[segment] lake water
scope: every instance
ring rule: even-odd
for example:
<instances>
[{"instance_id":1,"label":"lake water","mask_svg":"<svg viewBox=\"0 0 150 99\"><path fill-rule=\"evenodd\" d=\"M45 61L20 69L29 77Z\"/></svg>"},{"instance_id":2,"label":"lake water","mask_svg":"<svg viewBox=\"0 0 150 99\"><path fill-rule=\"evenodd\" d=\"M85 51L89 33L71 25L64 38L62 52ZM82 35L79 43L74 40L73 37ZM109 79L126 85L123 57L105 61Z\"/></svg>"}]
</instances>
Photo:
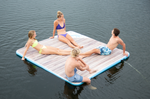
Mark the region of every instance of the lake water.
<instances>
[{"instance_id":1,"label":"lake water","mask_svg":"<svg viewBox=\"0 0 150 99\"><path fill-rule=\"evenodd\" d=\"M149 99L150 97L150 60L149 62L150 57L149 53L150 43L149 44L150 36L150 0L0 0L0 57L0 99ZM98 88L96 90L92 90L86 85L76 87L69 84L50 73L25 61L26 62L22 61L20 57L16 56L16 50L24 46L28 38L27 34L29 30L36 30L37 34L37 38L39 41L47 38L52 36L53 27L53 23L56 18L56 15L58 10L62 11L66 20L66 27L67 31L74 31L82 34L102 42L107 43L111 35L111 31L113 28L117 28L121 30L120 36L126 44L126 50L130 52L130 56L128 60L121 63L103 73L92 79L92 85ZM118 48L122 49L122 46L118 46Z\"/></svg>"}]
</instances>

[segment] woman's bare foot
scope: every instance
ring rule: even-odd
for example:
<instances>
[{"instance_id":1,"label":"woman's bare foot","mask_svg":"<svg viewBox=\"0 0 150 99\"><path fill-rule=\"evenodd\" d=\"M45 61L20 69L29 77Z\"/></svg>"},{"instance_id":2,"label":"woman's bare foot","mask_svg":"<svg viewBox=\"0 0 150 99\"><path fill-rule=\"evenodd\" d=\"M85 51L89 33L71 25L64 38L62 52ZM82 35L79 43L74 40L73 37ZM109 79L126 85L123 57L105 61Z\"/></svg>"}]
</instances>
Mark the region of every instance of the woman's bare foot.
<instances>
[{"instance_id":1,"label":"woman's bare foot","mask_svg":"<svg viewBox=\"0 0 150 99\"><path fill-rule=\"evenodd\" d=\"M80 49L84 48L82 47L84 46L75 46L78 47Z\"/></svg>"},{"instance_id":2,"label":"woman's bare foot","mask_svg":"<svg viewBox=\"0 0 150 99\"><path fill-rule=\"evenodd\" d=\"M94 70L94 68L92 71L92 69L88 72L91 74L97 71L98 70Z\"/></svg>"},{"instance_id":3,"label":"woman's bare foot","mask_svg":"<svg viewBox=\"0 0 150 99\"><path fill-rule=\"evenodd\" d=\"M82 47L84 46L79 46L80 49L84 48Z\"/></svg>"}]
</instances>

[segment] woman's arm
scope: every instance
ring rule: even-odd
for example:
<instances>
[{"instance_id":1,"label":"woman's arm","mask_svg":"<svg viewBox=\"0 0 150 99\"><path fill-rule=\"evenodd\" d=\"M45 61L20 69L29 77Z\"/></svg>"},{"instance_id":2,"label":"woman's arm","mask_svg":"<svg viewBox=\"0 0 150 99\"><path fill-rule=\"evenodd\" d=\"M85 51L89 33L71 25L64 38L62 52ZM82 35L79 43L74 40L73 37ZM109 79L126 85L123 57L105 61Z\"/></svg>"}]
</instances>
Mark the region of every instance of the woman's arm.
<instances>
[{"instance_id":1,"label":"woman's arm","mask_svg":"<svg viewBox=\"0 0 150 99\"><path fill-rule=\"evenodd\" d=\"M28 40L26 44L25 43L25 47L27 47L27 44L28 43L29 39Z\"/></svg>"},{"instance_id":2,"label":"woman's arm","mask_svg":"<svg viewBox=\"0 0 150 99\"><path fill-rule=\"evenodd\" d=\"M66 27L65 18L64 20L65 26L64 30L66 31Z\"/></svg>"},{"instance_id":3,"label":"woman's arm","mask_svg":"<svg viewBox=\"0 0 150 99\"><path fill-rule=\"evenodd\" d=\"M53 34L53 36L49 38L52 38L50 39L54 38L56 29L56 27L58 24L55 19L54 23Z\"/></svg>"},{"instance_id":4,"label":"woman's arm","mask_svg":"<svg viewBox=\"0 0 150 99\"><path fill-rule=\"evenodd\" d=\"M22 60L26 60L24 58L26 54L28 49L29 49L30 45L29 39L28 42L26 44L26 48L23 55Z\"/></svg>"}]
</instances>

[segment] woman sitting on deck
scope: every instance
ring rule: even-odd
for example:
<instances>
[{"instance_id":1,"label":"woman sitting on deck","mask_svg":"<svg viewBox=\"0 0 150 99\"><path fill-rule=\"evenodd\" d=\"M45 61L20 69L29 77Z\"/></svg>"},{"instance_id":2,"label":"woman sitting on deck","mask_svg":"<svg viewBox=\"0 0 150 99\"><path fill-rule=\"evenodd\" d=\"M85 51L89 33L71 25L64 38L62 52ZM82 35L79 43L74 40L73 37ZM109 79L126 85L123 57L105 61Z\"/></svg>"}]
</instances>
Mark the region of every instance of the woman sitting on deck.
<instances>
[{"instance_id":1,"label":"woman sitting on deck","mask_svg":"<svg viewBox=\"0 0 150 99\"><path fill-rule=\"evenodd\" d=\"M26 48L23 55L22 59L23 61L25 56L27 52L27 51L29 48L31 46L37 50L40 54L52 54L65 55L69 55L71 51L63 50L61 50L61 49L49 46L45 46L38 43L39 42L35 39L36 35L36 32L34 30L30 30L28 34L29 39L28 40L26 44Z\"/></svg>"},{"instance_id":2,"label":"woman sitting on deck","mask_svg":"<svg viewBox=\"0 0 150 99\"><path fill-rule=\"evenodd\" d=\"M50 39L54 38L55 34L55 30L57 30L58 35L58 39L63 42L67 44L71 47L73 48L78 47L79 48L83 48L83 46L79 46L73 39L70 35L66 33L65 19L63 13L60 11L57 12L57 18L59 18L55 20L54 23L53 36L49 38L52 38Z\"/></svg>"}]
</instances>

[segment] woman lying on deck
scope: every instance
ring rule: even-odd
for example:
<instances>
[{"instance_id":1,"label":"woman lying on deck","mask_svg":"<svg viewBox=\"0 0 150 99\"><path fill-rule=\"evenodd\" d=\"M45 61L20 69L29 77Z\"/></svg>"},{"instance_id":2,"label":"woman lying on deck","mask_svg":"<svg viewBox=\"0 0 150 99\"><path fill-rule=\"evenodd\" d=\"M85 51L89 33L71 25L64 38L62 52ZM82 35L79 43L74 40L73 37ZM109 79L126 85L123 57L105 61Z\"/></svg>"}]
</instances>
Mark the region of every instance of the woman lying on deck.
<instances>
[{"instance_id":1,"label":"woman lying on deck","mask_svg":"<svg viewBox=\"0 0 150 99\"><path fill-rule=\"evenodd\" d=\"M28 40L26 44L26 48L23 55L22 59L23 61L25 56L27 52L27 51L29 48L31 46L37 50L40 54L50 54L65 55L69 55L71 51L65 50L61 50L61 49L49 46L45 46L38 43L39 42L35 39L36 35L36 32L34 30L30 30L28 34L29 39Z\"/></svg>"},{"instance_id":2,"label":"woman lying on deck","mask_svg":"<svg viewBox=\"0 0 150 99\"><path fill-rule=\"evenodd\" d=\"M59 40L67 44L71 47L73 48L78 47L79 48L83 48L83 46L79 46L73 39L70 35L66 33L65 19L63 13L60 11L57 12L57 18L59 18L55 20L54 23L53 36L49 38L52 38L50 39L54 38L55 34L56 29L57 30L58 38Z\"/></svg>"}]
</instances>

